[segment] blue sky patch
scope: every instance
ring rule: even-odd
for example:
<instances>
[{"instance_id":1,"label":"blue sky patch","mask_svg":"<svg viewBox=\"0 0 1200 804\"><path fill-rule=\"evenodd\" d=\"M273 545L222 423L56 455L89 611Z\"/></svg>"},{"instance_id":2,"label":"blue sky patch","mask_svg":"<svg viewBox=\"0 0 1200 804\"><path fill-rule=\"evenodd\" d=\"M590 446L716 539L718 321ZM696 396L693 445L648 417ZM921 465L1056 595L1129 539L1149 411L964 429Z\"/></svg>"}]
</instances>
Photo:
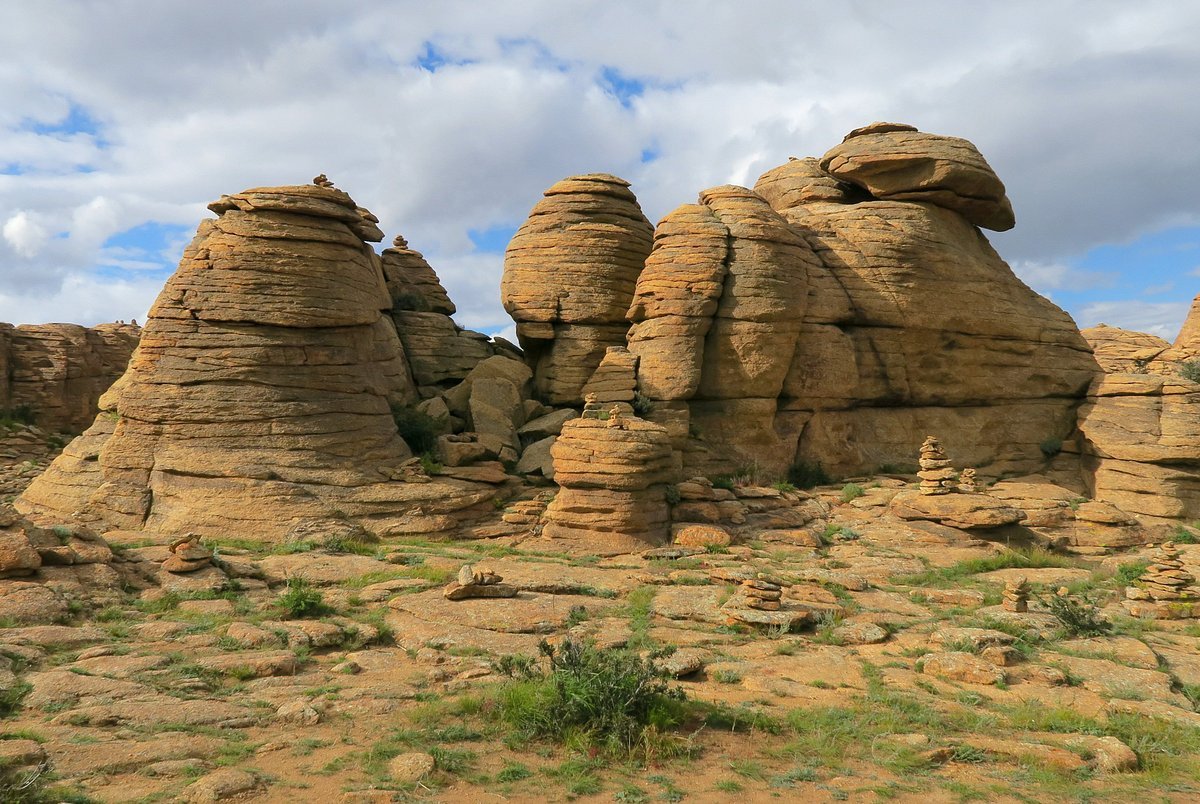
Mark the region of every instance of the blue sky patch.
<instances>
[{"instance_id":1,"label":"blue sky patch","mask_svg":"<svg viewBox=\"0 0 1200 804\"><path fill-rule=\"evenodd\" d=\"M1053 295L1058 303L1072 309L1094 302L1141 298L1150 301L1168 301L1182 298L1190 299L1200 292L1200 225L1173 228L1145 235L1129 243L1098 246L1070 263L1076 278L1070 285L1054 290Z\"/></svg>"},{"instance_id":2,"label":"blue sky patch","mask_svg":"<svg viewBox=\"0 0 1200 804\"><path fill-rule=\"evenodd\" d=\"M493 226L485 229L468 229L468 236L478 252L503 254L509 242L515 233L518 227L506 224Z\"/></svg>"},{"instance_id":3,"label":"blue sky patch","mask_svg":"<svg viewBox=\"0 0 1200 804\"><path fill-rule=\"evenodd\" d=\"M616 68L611 66L604 66L600 70L596 83L607 93L613 96L626 108L631 108L633 100L643 95L646 88L646 82L626 75Z\"/></svg>"},{"instance_id":4,"label":"blue sky patch","mask_svg":"<svg viewBox=\"0 0 1200 804\"><path fill-rule=\"evenodd\" d=\"M67 115L59 120L51 121L43 121L27 119L20 125L19 130L27 131L42 136L68 136L81 134L98 137L101 129L99 122L81 105L70 102Z\"/></svg>"},{"instance_id":5,"label":"blue sky patch","mask_svg":"<svg viewBox=\"0 0 1200 804\"><path fill-rule=\"evenodd\" d=\"M423 44L423 49L414 62L416 66L428 72L433 73L446 66L458 66L472 64L474 60L466 59L457 59L431 41L426 40Z\"/></svg>"},{"instance_id":6,"label":"blue sky patch","mask_svg":"<svg viewBox=\"0 0 1200 804\"><path fill-rule=\"evenodd\" d=\"M178 224L171 224L149 221L109 237L102 246L96 274L103 277L119 278L128 277L130 272L136 272L140 275L162 275L164 279L175 269L184 247L190 240L194 227Z\"/></svg>"}]
</instances>

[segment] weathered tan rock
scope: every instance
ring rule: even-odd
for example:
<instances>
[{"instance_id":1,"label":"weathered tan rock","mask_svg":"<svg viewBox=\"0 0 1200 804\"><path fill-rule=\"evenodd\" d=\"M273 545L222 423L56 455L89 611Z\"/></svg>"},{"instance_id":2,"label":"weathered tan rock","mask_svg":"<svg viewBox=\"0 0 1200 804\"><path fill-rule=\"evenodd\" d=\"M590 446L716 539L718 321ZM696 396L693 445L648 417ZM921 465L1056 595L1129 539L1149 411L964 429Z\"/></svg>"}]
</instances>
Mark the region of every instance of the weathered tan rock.
<instances>
[{"instance_id":1,"label":"weathered tan rock","mask_svg":"<svg viewBox=\"0 0 1200 804\"><path fill-rule=\"evenodd\" d=\"M1094 327L1081 330L1081 334L1093 349L1096 360L1102 370L1107 373L1141 373L1147 371L1150 363L1172 345L1165 340L1153 335L1100 324Z\"/></svg>"},{"instance_id":2,"label":"weathered tan rock","mask_svg":"<svg viewBox=\"0 0 1200 804\"><path fill-rule=\"evenodd\" d=\"M449 317L456 312L456 307L450 299L433 269L420 253L409 247L407 241L401 236L395 236L392 246L381 253L381 263L387 288L393 301L393 311L400 310L438 313Z\"/></svg>"},{"instance_id":3,"label":"weathered tan rock","mask_svg":"<svg viewBox=\"0 0 1200 804\"><path fill-rule=\"evenodd\" d=\"M907 520L931 520L951 527L964 528L989 528L1018 523L1024 518L1024 512L1010 506L1006 502L984 494L951 494L930 496L918 493L904 492L892 499L889 509L894 515Z\"/></svg>"},{"instance_id":4,"label":"weathered tan rock","mask_svg":"<svg viewBox=\"0 0 1200 804\"><path fill-rule=\"evenodd\" d=\"M602 405L621 403L628 405L633 402L637 385L636 374L638 358L624 346L614 346L608 348L599 366L582 388L581 393L584 399L594 396L595 402Z\"/></svg>"},{"instance_id":5,"label":"weathered tan rock","mask_svg":"<svg viewBox=\"0 0 1200 804\"><path fill-rule=\"evenodd\" d=\"M453 528L452 514L489 498L493 492L457 481L417 484L389 482L390 472L412 455L396 431L388 406L416 402L416 393L394 328L384 314L392 305L377 256L362 239L382 237L369 216L339 189L311 186L252 189L214 202L215 220L205 220L155 304L127 373L103 397L101 416L19 499L18 508L34 517L63 520L77 513L110 527L206 535L253 533L256 538L282 540L298 522L356 522L382 532L418 532Z\"/></svg>"},{"instance_id":6,"label":"weathered tan rock","mask_svg":"<svg viewBox=\"0 0 1200 804\"><path fill-rule=\"evenodd\" d=\"M820 160L820 167L836 178L855 184L879 199L929 202L955 211L972 223L985 228L1002 231L1014 228L1015 218L1003 184L972 143L962 139L925 133L903 124L875 124L851 132L842 143L826 153Z\"/></svg>"},{"instance_id":7,"label":"weathered tan rock","mask_svg":"<svg viewBox=\"0 0 1200 804\"><path fill-rule=\"evenodd\" d=\"M1158 517L1194 518L1200 515L1200 387L1175 375L1112 373L1099 376L1089 390L1088 401L1079 409L1079 429L1082 436L1084 474L1092 496L1113 504L1127 512Z\"/></svg>"},{"instance_id":8,"label":"weathered tan rock","mask_svg":"<svg viewBox=\"0 0 1200 804\"><path fill-rule=\"evenodd\" d=\"M1044 460L1039 446L1051 438L1065 439L1072 429L1075 405L1098 368L1069 316L1022 284L971 223L951 208L905 200L876 200L864 190L830 182L810 160L794 160L763 175L756 187L812 246L821 264L809 274L810 300L795 354L778 406L775 430L799 441L795 457L844 474L891 464L911 464L911 453L926 432L938 432L958 461L968 465L1030 470ZM914 133L880 131L850 138L841 148L862 149L874 138L904 138Z\"/></svg>"},{"instance_id":9,"label":"weathered tan rock","mask_svg":"<svg viewBox=\"0 0 1200 804\"><path fill-rule=\"evenodd\" d=\"M110 323L88 328L72 324L23 325L15 327L0 323L0 412L17 411L28 415L43 429L64 432L81 432L96 416L98 399L124 372L142 331L136 324Z\"/></svg>"},{"instance_id":10,"label":"weathered tan rock","mask_svg":"<svg viewBox=\"0 0 1200 804\"><path fill-rule=\"evenodd\" d=\"M581 389L602 360L608 346L624 346L628 325L625 318L639 273L650 250L652 231L626 181L604 173L567 178L548 188L507 247L501 290L503 305L516 322L518 338L535 373L535 388L542 400L553 405L575 405L581 401Z\"/></svg>"},{"instance_id":11,"label":"weathered tan rock","mask_svg":"<svg viewBox=\"0 0 1200 804\"><path fill-rule=\"evenodd\" d=\"M568 421L551 449L554 463L555 481L560 487L558 494L546 510L543 537L581 542L594 552L632 552L650 545L666 543L669 530L669 507L666 501L666 487L672 471L671 450L666 430L660 426L634 417L626 417L624 427L610 427L608 421L581 418Z\"/></svg>"},{"instance_id":12,"label":"weathered tan rock","mask_svg":"<svg viewBox=\"0 0 1200 804\"><path fill-rule=\"evenodd\" d=\"M687 469L702 473L757 460L781 470L791 461L788 448L775 431L775 410L808 300L807 285L809 270L819 264L806 242L756 192L728 184L701 192L699 204L682 207L662 220L631 309L630 351L639 356L638 389L651 400L661 400L649 417L669 427L676 448L686 449L682 460ZM702 434L688 440L690 431Z\"/></svg>"},{"instance_id":13,"label":"weathered tan rock","mask_svg":"<svg viewBox=\"0 0 1200 804\"><path fill-rule=\"evenodd\" d=\"M959 651L928 654L922 658L923 667L922 672L956 681L977 684L992 685L1002 682L1005 677L1004 671L992 664L970 653Z\"/></svg>"}]
</instances>

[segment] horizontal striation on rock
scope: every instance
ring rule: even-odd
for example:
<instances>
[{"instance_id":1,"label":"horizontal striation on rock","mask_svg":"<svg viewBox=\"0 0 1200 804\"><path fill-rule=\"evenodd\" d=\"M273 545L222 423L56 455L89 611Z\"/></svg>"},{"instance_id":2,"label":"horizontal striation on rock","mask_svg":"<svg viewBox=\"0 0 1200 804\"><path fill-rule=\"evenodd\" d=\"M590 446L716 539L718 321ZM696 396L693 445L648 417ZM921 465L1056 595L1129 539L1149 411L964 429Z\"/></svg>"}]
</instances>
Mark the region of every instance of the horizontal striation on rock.
<instances>
[{"instance_id":1,"label":"horizontal striation on rock","mask_svg":"<svg viewBox=\"0 0 1200 804\"><path fill-rule=\"evenodd\" d=\"M33 516L81 514L111 527L167 531L182 527L202 534L252 529L254 539L281 540L300 523L349 521L383 533L441 531L456 526L451 514L487 501L494 492L450 479L412 484L396 481L412 454L397 432L390 406L417 402L417 392L390 313L393 305L380 260L363 239L381 239L373 217L339 189L306 186L255 189L223 198L210 206L220 217L204 222L156 302L128 370L100 401L103 411L91 428L18 501Z\"/></svg>"},{"instance_id":2,"label":"horizontal striation on rock","mask_svg":"<svg viewBox=\"0 0 1200 804\"><path fill-rule=\"evenodd\" d=\"M598 365L608 346L624 345L628 328L625 316L651 245L652 231L626 181L603 173L568 178L550 187L511 240L506 250L501 290L503 305L516 323L517 335L535 373L535 388L543 400L551 404L578 404L582 387Z\"/></svg>"}]
</instances>

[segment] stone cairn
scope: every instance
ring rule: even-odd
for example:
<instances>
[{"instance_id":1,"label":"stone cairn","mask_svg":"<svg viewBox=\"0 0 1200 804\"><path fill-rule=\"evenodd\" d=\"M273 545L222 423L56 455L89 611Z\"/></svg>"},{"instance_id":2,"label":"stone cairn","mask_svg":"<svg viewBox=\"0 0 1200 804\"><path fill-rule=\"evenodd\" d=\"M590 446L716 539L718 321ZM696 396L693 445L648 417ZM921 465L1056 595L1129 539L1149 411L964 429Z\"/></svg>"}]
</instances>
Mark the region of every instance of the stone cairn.
<instances>
[{"instance_id":1,"label":"stone cairn","mask_svg":"<svg viewBox=\"0 0 1200 804\"><path fill-rule=\"evenodd\" d=\"M514 598L518 592L517 588L502 582L502 577L489 568L483 567L477 570L470 563L461 567L455 581L450 583L444 590L444 595L447 599L456 601L473 598Z\"/></svg>"},{"instance_id":2,"label":"stone cairn","mask_svg":"<svg viewBox=\"0 0 1200 804\"><path fill-rule=\"evenodd\" d=\"M960 474L958 489L964 493L974 493L978 491L976 472L975 468L964 468Z\"/></svg>"},{"instance_id":3,"label":"stone cairn","mask_svg":"<svg viewBox=\"0 0 1200 804\"><path fill-rule=\"evenodd\" d=\"M178 573L187 573L197 571L209 565L213 555L211 551L201 546L199 535L190 533L171 542L168 548L171 554L163 561L162 568L165 572Z\"/></svg>"},{"instance_id":4,"label":"stone cairn","mask_svg":"<svg viewBox=\"0 0 1200 804\"><path fill-rule=\"evenodd\" d=\"M732 608L749 608L764 611L777 611L781 610L782 586L773 579L767 579L761 577L742 580L736 593L729 603Z\"/></svg>"},{"instance_id":5,"label":"stone cairn","mask_svg":"<svg viewBox=\"0 0 1200 804\"><path fill-rule=\"evenodd\" d=\"M918 476L920 480L920 493L927 495L947 494L957 490L957 476L947 457L939 439L934 436L927 436L920 449L919 467Z\"/></svg>"},{"instance_id":6,"label":"stone cairn","mask_svg":"<svg viewBox=\"0 0 1200 804\"><path fill-rule=\"evenodd\" d=\"M607 421L607 427L617 429L626 429L626 424L622 416L622 411L619 405L614 405L609 412L609 417Z\"/></svg>"},{"instance_id":7,"label":"stone cairn","mask_svg":"<svg viewBox=\"0 0 1200 804\"><path fill-rule=\"evenodd\" d=\"M1200 597L1194 586L1196 578L1185 570L1179 556L1179 550L1173 542L1165 542L1153 556L1154 561L1138 581L1138 586L1126 587L1126 597L1130 600L1150 600L1161 602L1193 601Z\"/></svg>"},{"instance_id":8,"label":"stone cairn","mask_svg":"<svg viewBox=\"0 0 1200 804\"><path fill-rule=\"evenodd\" d=\"M603 412L603 403L600 402L597 393L587 393L584 398L584 408L581 418L601 419Z\"/></svg>"},{"instance_id":9,"label":"stone cairn","mask_svg":"<svg viewBox=\"0 0 1200 804\"><path fill-rule=\"evenodd\" d=\"M313 178L312 183L316 186L326 188L333 188L334 186L333 182L323 173L322 173Z\"/></svg>"},{"instance_id":10,"label":"stone cairn","mask_svg":"<svg viewBox=\"0 0 1200 804\"><path fill-rule=\"evenodd\" d=\"M554 498L554 492L541 492L534 499L516 501L508 505L502 517L502 521L511 525L523 525L532 528L537 526L548 505Z\"/></svg>"},{"instance_id":11,"label":"stone cairn","mask_svg":"<svg viewBox=\"0 0 1200 804\"><path fill-rule=\"evenodd\" d=\"M1002 606L1004 610L1012 612L1028 612L1029 585L1025 577L1021 577L1006 581L1002 597Z\"/></svg>"},{"instance_id":12,"label":"stone cairn","mask_svg":"<svg viewBox=\"0 0 1200 804\"><path fill-rule=\"evenodd\" d=\"M389 467L381 467L379 471L390 480L405 483L431 483L431 478L425 469L424 465L419 457L414 457L406 460L397 466Z\"/></svg>"}]
</instances>

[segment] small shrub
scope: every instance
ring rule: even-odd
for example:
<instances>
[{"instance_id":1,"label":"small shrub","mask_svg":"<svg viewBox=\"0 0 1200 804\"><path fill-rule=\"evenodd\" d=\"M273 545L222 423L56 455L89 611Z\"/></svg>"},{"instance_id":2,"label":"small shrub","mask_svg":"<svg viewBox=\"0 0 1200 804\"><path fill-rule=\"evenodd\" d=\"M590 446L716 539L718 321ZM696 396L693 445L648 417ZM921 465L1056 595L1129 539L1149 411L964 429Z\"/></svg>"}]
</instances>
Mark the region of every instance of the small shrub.
<instances>
[{"instance_id":1,"label":"small shrub","mask_svg":"<svg viewBox=\"0 0 1200 804\"><path fill-rule=\"evenodd\" d=\"M431 476L439 474L443 469L443 465L436 461L431 452L427 451L420 455L420 462L423 470L426 474Z\"/></svg>"},{"instance_id":2,"label":"small shrub","mask_svg":"<svg viewBox=\"0 0 1200 804\"><path fill-rule=\"evenodd\" d=\"M1199 541L1195 533L1191 530L1181 525L1176 527L1172 535L1172 540L1177 543L1182 544L1195 544Z\"/></svg>"},{"instance_id":3,"label":"small shrub","mask_svg":"<svg viewBox=\"0 0 1200 804\"><path fill-rule=\"evenodd\" d=\"M834 481L830 475L823 469L819 463L810 463L803 461L798 461L788 468L787 481L799 489L809 489L822 485L826 485Z\"/></svg>"},{"instance_id":4,"label":"small shrub","mask_svg":"<svg viewBox=\"0 0 1200 804\"><path fill-rule=\"evenodd\" d=\"M399 434L414 453L419 454L432 452L437 444L437 438L445 428L447 423L444 417L434 417L412 406L393 406L391 410Z\"/></svg>"},{"instance_id":5,"label":"small shrub","mask_svg":"<svg viewBox=\"0 0 1200 804\"><path fill-rule=\"evenodd\" d=\"M1112 627L1111 623L1101 617L1098 606L1088 598L1075 599L1060 589L1058 594L1042 598L1041 602L1046 606L1052 615L1056 617L1068 633L1075 636L1098 636L1108 633Z\"/></svg>"},{"instance_id":6,"label":"small shrub","mask_svg":"<svg viewBox=\"0 0 1200 804\"><path fill-rule=\"evenodd\" d=\"M853 483L848 483L842 489L840 498L843 503L848 503L853 500L863 496L866 490L861 486Z\"/></svg>"},{"instance_id":7,"label":"small shrub","mask_svg":"<svg viewBox=\"0 0 1200 804\"><path fill-rule=\"evenodd\" d=\"M783 481L773 483L771 487L783 493L789 493L794 492L797 490L796 486L789 482Z\"/></svg>"},{"instance_id":8,"label":"small shrub","mask_svg":"<svg viewBox=\"0 0 1200 804\"><path fill-rule=\"evenodd\" d=\"M330 613L332 609L323 602L323 594L303 577L295 576L288 578L285 592L280 596L278 603L288 616L295 618L316 617Z\"/></svg>"},{"instance_id":9,"label":"small shrub","mask_svg":"<svg viewBox=\"0 0 1200 804\"><path fill-rule=\"evenodd\" d=\"M658 733L682 722L684 692L668 683L669 675L655 663L665 654L655 651L645 658L625 650L602 650L570 639L555 647L542 640L538 650L546 661L543 666L531 660L500 660L495 667L513 678L500 690L499 715L525 737L563 742L576 737L601 750L617 753L653 753Z\"/></svg>"},{"instance_id":10,"label":"small shrub","mask_svg":"<svg viewBox=\"0 0 1200 804\"><path fill-rule=\"evenodd\" d=\"M405 311L426 312L430 309L428 301L423 295L416 293L400 293L393 301L393 308Z\"/></svg>"},{"instance_id":11,"label":"small shrub","mask_svg":"<svg viewBox=\"0 0 1200 804\"><path fill-rule=\"evenodd\" d=\"M1063 444L1062 439L1058 438L1048 438L1039 443L1039 449L1047 459L1052 458L1059 454L1062 450Z\"/></svg>"},{"instance_id":12,"label":"small shrub","mask_svg":"<svg viewBox=\"0 0 1200 804\"><path fill-rule=\"evenodd\" d=\"M712 479L713 487L716 488L732 491L734 488L734 479L732 475L718 475Z\"/></svg>"},{"instance_id":13,"label":"small shrub","mask_svg":"<svg viewBox=\"0 0 1200 804\"><path fill-rule=\"evenodd\" d=\"M1181 362L1179 369L1178 374L1186 380L1195 383L1200 383L1200 361L1194 361Z\"/></svg>"},{"instance_id":14,"label":"small shrub","mask_svg":"<svg viewBox=\"0 0 1200 804\"><path fill-rule=\"evenodd\" d=\"M1145 560L1140 560L1133 562L1125 563L1118 566L1114 576L1115 581L1122 586L1128 586L1142 576L1149 566L1149 562Z\"/></svg>"},{"instance_id":15,"label":"small shrub","mask_svg":"<svg viewBox=\"0 0 1200 804\"><path fill-rule=\"evenodd\" d=\"M655 406L652 400L641 392L637 391L634 396L631 405L635 414L640 417L644 417L653 412Z\"/></svg>"},{"instance_id":16,"label":"small shrub","mask_svg":"<svg viewBox=\"0 0 1200 804\"><path fill-rule=\"evenodd\" d=\"M677 486L673 484L667 486L665 494L665 499L668 504L673 506L679 504L681 500L680 492Z\"/></svg>"}]
</instances>

